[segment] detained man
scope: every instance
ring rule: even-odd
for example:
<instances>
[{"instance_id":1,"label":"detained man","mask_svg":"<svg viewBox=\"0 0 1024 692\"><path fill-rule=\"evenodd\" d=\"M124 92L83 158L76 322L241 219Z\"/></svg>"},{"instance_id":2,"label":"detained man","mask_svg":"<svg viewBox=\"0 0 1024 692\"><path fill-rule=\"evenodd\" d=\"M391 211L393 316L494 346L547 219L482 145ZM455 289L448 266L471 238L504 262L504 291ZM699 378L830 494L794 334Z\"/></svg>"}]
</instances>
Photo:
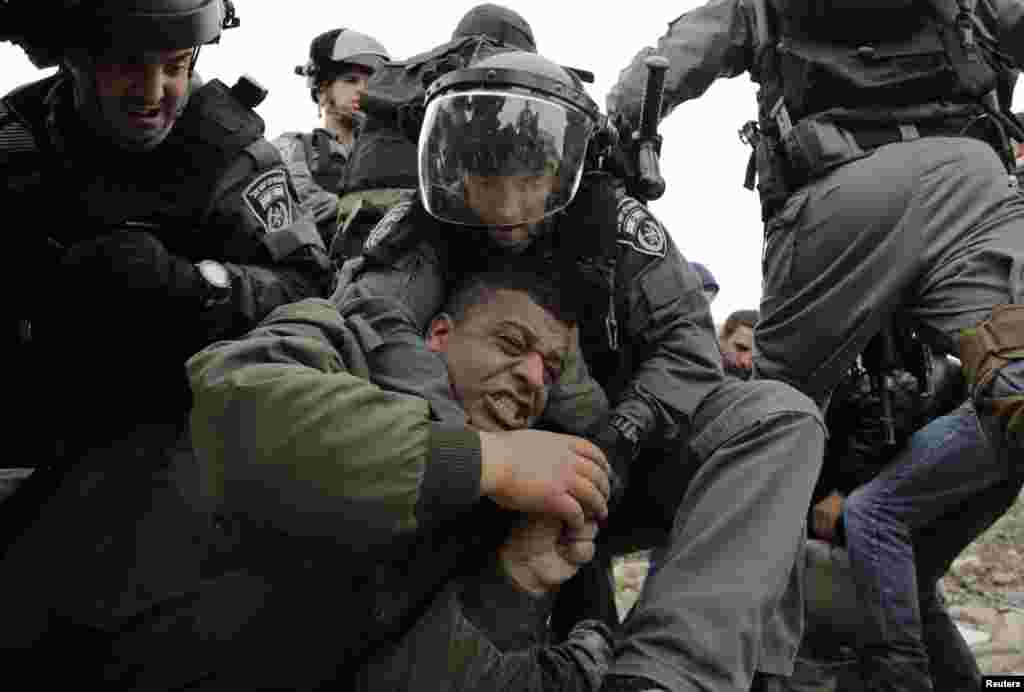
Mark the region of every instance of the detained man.
<instances>
[{"instance_id":1,"label":"detained man","mask_svg":"<svg viewBox=\"0 0 1024 692\"><path fill-rule=\"evenodd\" d=\"M243 339L211 345L187 363L195 398L194 441L225 518L239 528L245 579L264 584L264 597L239 610L216 636L231 647L209 684L306 689L334 680L367 688L411 688L429 679L433 690L480 686L540 690L555 677L574 689L596 689L611 649L606 627L586 622L559 646L551 646L545 626L556 587L592 557L596 521L607 515L607 464L598 449L579 437L522 429L537 419L569 353L575 316L568 296L534 273L507 269L473 279L456 292L426 333L429 350L448 365L451 393L467 411L468 426L431 422L426 401L381 389L371 383L377 324L340 314L329 302L313 299L285 306ZM212 596L198 607L218 609Z\"/></svg>"}]
</instances>

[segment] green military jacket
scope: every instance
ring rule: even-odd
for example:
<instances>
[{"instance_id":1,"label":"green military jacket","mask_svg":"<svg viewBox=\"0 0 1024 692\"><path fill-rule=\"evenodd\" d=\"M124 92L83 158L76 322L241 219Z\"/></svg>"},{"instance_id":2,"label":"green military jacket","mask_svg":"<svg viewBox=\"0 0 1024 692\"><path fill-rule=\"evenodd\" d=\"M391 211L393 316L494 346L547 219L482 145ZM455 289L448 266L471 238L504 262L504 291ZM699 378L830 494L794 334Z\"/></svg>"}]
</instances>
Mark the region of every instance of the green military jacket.
<instances>
[{"instance_id":1,"label":"green military jacket","mask_svg":"<svg viewBox=\"0 0 1024 692\"><path fill-rule=\"evenodd\" d=\"M242 340L214 343L188 361L187 368L194 395L192 418L193 444L221 515L240 532L240 566L251 592L254 579L262 593L257 607L232 615L223 630L242 646L225 652L220 669L210 678L222 686L314 688L328 681L342 681L347 689L430 689L597 690L611 654L609 633L601 623L584 623L563 644L550 645L546 624L552 601L520 593L494 562L495 550L504 537L507 515L479 496L481 462L479 436L469 428L432 422L425 399L384 390L371 382L370 362L382 342L377 331L399 316L382 312L371 323L355 315L342 315L326 300L310 299L279 308Z\"/></svg>"}]
</instances>

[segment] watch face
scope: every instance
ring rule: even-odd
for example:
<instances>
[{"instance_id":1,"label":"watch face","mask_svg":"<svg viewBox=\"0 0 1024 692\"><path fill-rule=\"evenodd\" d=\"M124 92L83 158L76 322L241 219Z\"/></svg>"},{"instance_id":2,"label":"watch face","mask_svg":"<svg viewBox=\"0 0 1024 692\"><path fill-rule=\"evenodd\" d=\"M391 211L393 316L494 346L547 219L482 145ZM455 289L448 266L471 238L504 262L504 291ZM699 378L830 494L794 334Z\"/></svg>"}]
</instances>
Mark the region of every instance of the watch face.
<instances>
[{"instance_id":1,"label":"watch face","mask_svg":"<svg viewBox=\"0 0 1024 692\"><path fill-rule=\"evenodd\" d=\"M231 284L229 275L226 268L220 263L212 261L202 261L197 266L204 279L212 285L219 288L230 288Z\"/></svg>"}]
</instances>

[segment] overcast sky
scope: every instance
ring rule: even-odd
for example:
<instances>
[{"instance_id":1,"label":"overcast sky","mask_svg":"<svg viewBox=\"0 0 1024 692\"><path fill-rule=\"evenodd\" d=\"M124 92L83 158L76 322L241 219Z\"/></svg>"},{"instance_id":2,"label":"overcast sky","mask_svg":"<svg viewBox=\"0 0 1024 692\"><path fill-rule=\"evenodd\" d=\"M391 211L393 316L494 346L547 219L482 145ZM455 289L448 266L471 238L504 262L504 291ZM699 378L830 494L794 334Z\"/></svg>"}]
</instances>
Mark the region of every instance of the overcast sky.
<instances>
[{"instance_id":1,"label":"overcast sky","mask_svg":"<svg viewBox=\"0 0 1024 692\"><path fill-rule=\"evenodd\" d=\"M662 170L668 186L664 198L650 204L688 260L705 263L717 278L722 290L712 309L717 322L722 322L733 310L758 307L762 235L757 195L741 187L750 150L738 140L737 128L756 115L753 83L745 76L719 81L701 99L681 105L662 124ZM215 77L231 85L240 74L249 73L270 90L267 100L256 109L266 121L268 138L287 130L308 130L317 125L317 113L305 87L304 78L294 75L294 67L307 61L309 43L315 35L333 28L348 27L367 33L382 41L394 58L405 58L446 41L462 15L477 3L442 0L431 2L357 2L234 0L242 26L225 33L220 45L204 48L197 70L207 79ZM587 89L603 109L606 94L620 71L643 45L654 45L672 20L701 2L655 0L614 4L565 0L509 0L503 3L521 14L531 23L540 53L560 63L589 69L597 78ZM5 93L17 85L42 76L16 47L0 43L0 92Z\"/></svg>"}]
</instances>

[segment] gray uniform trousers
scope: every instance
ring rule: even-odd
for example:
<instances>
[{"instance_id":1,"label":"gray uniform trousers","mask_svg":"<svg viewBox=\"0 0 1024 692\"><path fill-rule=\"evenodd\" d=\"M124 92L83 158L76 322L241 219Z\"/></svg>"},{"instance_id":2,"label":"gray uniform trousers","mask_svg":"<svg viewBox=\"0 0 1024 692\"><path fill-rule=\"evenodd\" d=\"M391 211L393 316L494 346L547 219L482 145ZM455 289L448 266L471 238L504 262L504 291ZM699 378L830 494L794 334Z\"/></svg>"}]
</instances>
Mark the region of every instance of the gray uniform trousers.
<instances>
[{"instance_id":1,"label":"gray uniform trousers","mask_svg":"<svg viewBox=\"0 0 1024 692\"><path fill-rule=\"evenodd\" d=\"M882 146L866 157L844 165L793 193L782 210L766 223L761 316L755 339L755 371L758 377L785 380L821 402L890 314L897 312L919 325L925 338L941 349L957 353L959 331L987 319L994 305L1024 302L1024 198L1010 187L1008 174L989 145L971 138L932 137Z\"/></svg>"},{"instance_id":2,"label":"gray uniform trousers","mask_svg":"<svg viewBox=\"0 0 1024 692\"><path fill-rule=\"evenodd\" d=\"M788 675L803 629L803 555L807 504L823 458L822 421L810 400L778 382L745 382L729 377L700 404L693 422L693 435L682 450L645 450L633 464L630 483L621 505L614 510L600 538L616 553L666 541L658 570L648 578L637 603L624 622L611 674L646 676L671 692L736 692L749 690L755 670Z\"/></svg>"},{"instance_id":3,"label":"gray uniform trousers","mask_svg":"<svg viewBox=\"0 0 1024 692\"><path fill-rule=\"evenodd\" d=\"M755 334L755 376L790 382L822 403L841 376L888 317L895 314L912 321L925 340L940 349L957 353L959 332L986 319L995 305L1024 302L1024 198L1010 186L1008 174L989 145L970 138L936 137L885 145L863 158L844 165L793 193L782 210L766 223L762 317ZM1020 462L1020 439L1002 438L997 427L988 425L991 442L1010 477L1024 469ZM1003 393L1024 391L1021 361L1004 368Z\"/></svg>"}]
</instances>

